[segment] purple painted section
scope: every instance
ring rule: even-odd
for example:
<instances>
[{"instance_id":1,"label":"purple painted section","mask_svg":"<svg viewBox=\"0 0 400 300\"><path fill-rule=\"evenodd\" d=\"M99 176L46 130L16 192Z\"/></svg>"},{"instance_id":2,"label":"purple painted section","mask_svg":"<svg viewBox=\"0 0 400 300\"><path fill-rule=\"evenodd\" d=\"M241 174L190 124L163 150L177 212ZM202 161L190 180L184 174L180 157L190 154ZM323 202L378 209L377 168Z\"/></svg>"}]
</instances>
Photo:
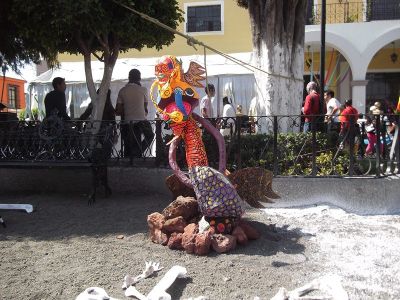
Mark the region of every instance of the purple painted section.
<instances>
[{"instance_id":1,"label":"purple painted section","mask_svg":"<svg viewBox=\"0 0 400 300\"><path fill-rule=\"evenodd\" d=\"M179 179L179 180L187 186L191 188L193 188L193 186L190 180L180 168L176 162L176 151L179 141L180 143L181 138L178 138L173 141L170 145L169 152L169 163L174 172L174 173Z\"/></svg>"},{"instance_id":2,"label":"purple painted section","mask_svg":"<svg viewBox=\"0 0 400 300\"><path fill-rule=\"evenodd\" d=\"M194 120L200 123L207 131L211 133L216 140L218 145L219 153L219 171L223 174L225 174L226 166L226 152L224 139L220 132L207 120L194 113L192 113ZM169 152L169 163L175 175L179 178L182 183L191 188L194 188L190 180L182 170L181 170L176 162L176 149L181 139L182 138L178 138L173 141L170 145Z\"/></svg>"}]
</instances>

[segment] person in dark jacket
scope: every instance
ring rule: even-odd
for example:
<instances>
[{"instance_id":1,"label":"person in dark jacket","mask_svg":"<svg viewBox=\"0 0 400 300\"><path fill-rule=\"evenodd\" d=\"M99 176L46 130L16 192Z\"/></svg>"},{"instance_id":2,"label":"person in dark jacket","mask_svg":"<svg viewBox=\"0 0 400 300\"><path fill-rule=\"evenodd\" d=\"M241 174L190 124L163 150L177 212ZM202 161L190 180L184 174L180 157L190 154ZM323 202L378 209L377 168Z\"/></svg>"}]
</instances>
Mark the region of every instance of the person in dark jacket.
<instances>
[{"instance_id":1,"label":"person in dark jacket","mask_svg":"<svg viewBox=\"0 0 400 300\"><path fill-rule=\"evenodd\" d=\"M65 121L67 120L71 120L66 111L66 101L65 92L66 88L65 79L60 77L55 77L52 82L54 90L50 92L46 95L44 100L46 115L47 118L54 113L59 117Z\"/></svg>"}]
</instances>

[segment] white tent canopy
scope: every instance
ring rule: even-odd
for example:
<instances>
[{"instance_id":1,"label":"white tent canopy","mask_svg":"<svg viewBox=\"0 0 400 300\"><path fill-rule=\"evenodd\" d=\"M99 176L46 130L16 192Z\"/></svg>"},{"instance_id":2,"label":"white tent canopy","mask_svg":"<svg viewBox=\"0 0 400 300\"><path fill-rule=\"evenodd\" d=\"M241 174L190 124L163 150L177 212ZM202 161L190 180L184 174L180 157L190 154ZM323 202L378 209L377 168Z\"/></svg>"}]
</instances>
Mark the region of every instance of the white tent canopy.
<instances>
[{"instance_id":1,"label":"white tent canopy","mask_svg":"<svg viewBox=\"0 0 400 300\"><path fill-rule=\"evenodd\" d=\"M255 96L255 82L253 73L246 68L220 55L206 55L206 66L208 82L214 84L216 88L216 97L213 103L215 116L221 115L222 109L222 97L228 94L233 98L234 104L240 104L244 107L243 112L247 114L251 99ZM52 89L51 83L54 77L64 77L67 84L67 109L73 118L79 117L90 102L90 98L86 86L86 80L83 62L63 62L59 68L51 69L42 74L30 83L30 94L32 101L31 107L38 107L40 111L44 111L44 106L43 101L46 94ZM118 59L114 68L110 87L111 91L111 98L114 105L119 91L127 82L128 73L131 69L136 68L140 70L142 78L142 85L149 88L154 79L154 68L158 61L159 57L151 58L140 58ZM100 83L103 75L104 63L97 61L92 61L92 68L93 78L96 84ZM177 57L182 60L184 72L188 67L191 60L205 66L205 57L200 55ZM231 56L250 64L252 59L251 53L238 53ZM153 118L155 114L153 106L149 104L149 118ZM204 89L197 90L202 98L205 94Z\"/></svg>"}]
</instances>

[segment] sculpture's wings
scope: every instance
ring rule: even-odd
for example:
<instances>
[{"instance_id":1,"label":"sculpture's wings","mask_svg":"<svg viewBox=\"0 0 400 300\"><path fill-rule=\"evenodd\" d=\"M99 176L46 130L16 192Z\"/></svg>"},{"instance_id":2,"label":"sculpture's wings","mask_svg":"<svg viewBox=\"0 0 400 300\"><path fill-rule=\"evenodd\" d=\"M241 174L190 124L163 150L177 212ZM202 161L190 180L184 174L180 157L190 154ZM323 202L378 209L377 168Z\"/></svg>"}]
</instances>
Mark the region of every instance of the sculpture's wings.
<instances>
[{"instance_id":1,"label":"sculpture's wings","mask_svg":"<svg viewBox=\"0 0 400 300\"><path fill-rule=\"evenodd\" d=\"M272 172L262 168L252 167L250 168L240 169L228 175L228 178L236 188L238 193L243 201L247 202L251 206L257 208L265 208L260 202L269 203L273 203L272 199L276 199L280 198L272 189L272 182L273 176Z\"/></svg>"},{"instance_id":2,"label":"sculpture's wings","mask_svg":"<svg viewBox=\"0 0 400 300\"><path fill-rule=\"evenodd\" d=\"M200 82L206 79L204 75L205 73L205 68L199 64L195 62L191 61L188 70L183 75L183 76L182 80L186 82L190 85L197 87L204 87L204 85Z\"/></svg>"}]
</instances>

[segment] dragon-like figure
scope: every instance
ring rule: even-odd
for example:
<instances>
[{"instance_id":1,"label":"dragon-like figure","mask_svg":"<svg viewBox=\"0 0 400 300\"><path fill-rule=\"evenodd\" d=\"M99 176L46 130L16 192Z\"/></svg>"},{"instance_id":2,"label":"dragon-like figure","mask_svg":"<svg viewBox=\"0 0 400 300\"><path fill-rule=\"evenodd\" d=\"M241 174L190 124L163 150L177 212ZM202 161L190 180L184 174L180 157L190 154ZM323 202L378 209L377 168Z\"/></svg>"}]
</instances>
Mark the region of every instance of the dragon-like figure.
<instances>
[{"instance_id":1,"label":"dragon-like figure","mask_svg":"<svg viewBox=\"0 0 400 300\"><path fill-rule=\"evenodd\" d=\"M186 186L194 189L201 213L217 233L230 233L237 223L244 212L242 198L255 207L264 207L258 202L273 202L268 199L278 197L271 189L272 175L269 171L258 168L250 168L239 170L227 176L225 143L222 135L210 122L193 112L199 101L199 96L193 87L203 87L202 81L204 80L205 69L195 62L191 62L187 72L183 72L182 63L174 56L169 55L161 58L155 68L156 79L152 85L150 93L152 101L163 120L169 124L174 136L170 142L169 157L169 163L178 179ZM205 149L198 123L211 133L217 142L219 151L219 171L209 167ZM180 170L176 162L176 148L181 139L184 141L189 172L189 176ZM157 100L153 97L155 88L157 88Z\"/></svg>"}]
</instances>

